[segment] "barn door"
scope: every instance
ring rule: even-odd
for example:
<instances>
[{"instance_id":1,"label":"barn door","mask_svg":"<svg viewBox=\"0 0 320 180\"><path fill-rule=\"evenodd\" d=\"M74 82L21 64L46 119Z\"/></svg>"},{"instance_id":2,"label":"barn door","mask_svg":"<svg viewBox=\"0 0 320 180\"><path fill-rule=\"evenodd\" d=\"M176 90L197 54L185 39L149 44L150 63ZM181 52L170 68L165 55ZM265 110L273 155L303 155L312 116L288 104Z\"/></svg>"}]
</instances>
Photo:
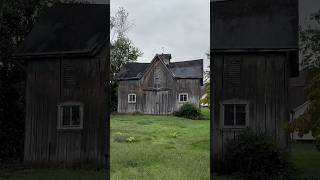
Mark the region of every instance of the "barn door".
<instances>
[{"instance_id":1,"label":"barn door","mask_svg":"<svg viewBox=\"0 0 320 180\"><path fill-rule=\"evenodd\" d=\"M167 89L166 91L158 91L156 92L155 105L155 114L160 115L165 115L170 114L171 107L172 105L170 103L170 93Z\"/></svg>"},{"instance_id":2,"label":"barn door","mask_svg":"<svg viewBox=\"0 0 320 180\"><path fill-rule=\"evenodd\" d=\"M173 105L170 103L170 99L172 99L172 94L170 91L166 90L164 91L146 91L145 93L146 97L145 98L145 113L149 114L160 115L167 115L172 113L172 109Z\"/></svg>"}]
</instances>

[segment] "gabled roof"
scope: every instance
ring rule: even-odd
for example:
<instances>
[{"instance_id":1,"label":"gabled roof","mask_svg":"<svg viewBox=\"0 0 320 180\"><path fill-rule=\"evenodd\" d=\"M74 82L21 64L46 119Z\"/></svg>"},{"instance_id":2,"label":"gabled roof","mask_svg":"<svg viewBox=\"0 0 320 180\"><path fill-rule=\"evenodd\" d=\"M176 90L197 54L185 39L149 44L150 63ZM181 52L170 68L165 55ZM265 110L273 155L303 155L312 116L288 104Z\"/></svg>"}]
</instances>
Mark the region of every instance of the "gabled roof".
<instances>
[{"instance_id":1,"label":"gabled roof","mask_svg":"<svg viewBox=\"0 0 320 180\"><path fill-rule=\"evenodd\" d=\"M200 59L199 60L185 61L170 63L168 66L169 68L173 73L176 78L197 78L202 79L203 77L203 61L204 60Z\"/></svg>"},{"instance_id":2,"label":"gabled roof","mask_svg":"<svg viewBox=\"0 0 320 180\"><path fill-rule=\"evenodd\" d=\"M35 25L33 29L18 49L18 50L14 55L21 58L40 57L53 57L60 56L83 55L93 56L98 51L108 42L109 33L108 31L109 21L108 16L109 10L108 5L102 4L57 4L45 11L40 17L39 21Z\"/></svg>"},{"instance_id":3,"label":"gabled roof","mask_svg":"<svg viewBox=\"0 0 320 180\"><path fill-rule=\"evenodd\" d=\"M166 66L172 73L174 77L174 78L183 79L202 79L203 77L203 61L204 60L201 59L197 60L185 61L175 62L171 62L167 65ZM122 67L116 78L119 80L136 80L141 78L145 73L148 68L151 64L152 63L128 63Z\"/></svg>"},{"instance_id":4,"label":"gabled roof","mask_svg":"<svg viewBox=\"0 0 320 180\"><path fill-rule=\"evenodd\" d=\"M225 49L229 50L246 49L254 50L269 49L269 50L276 49L298 49L298 23L299 19L298 14L298 0L228 0L224 1L219 1L215 2L211 1L211 50L221 50Z\"/></svg>"},{"instance_id":5,"label":"gabled roof","mask_svg":"<svg viewBox=\"0 0 320 180\"><path fill-rule=\"evenodd\" d=\"M127 63L129 64L125 64L121 69L119 73L118 73L116 78L119 80L125 80L136 79L140 79L143 75L145 71L149 65L151 63Z\"/></svg>"}]
</instances>

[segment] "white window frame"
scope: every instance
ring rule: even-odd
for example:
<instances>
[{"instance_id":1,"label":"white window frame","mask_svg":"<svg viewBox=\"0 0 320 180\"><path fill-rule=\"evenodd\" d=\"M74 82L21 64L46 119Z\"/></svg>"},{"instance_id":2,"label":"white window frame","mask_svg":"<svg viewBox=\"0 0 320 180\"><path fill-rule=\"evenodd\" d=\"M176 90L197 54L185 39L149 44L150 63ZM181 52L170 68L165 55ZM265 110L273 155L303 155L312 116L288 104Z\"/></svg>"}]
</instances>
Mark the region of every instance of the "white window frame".
<instances>
[{"instance_id":1,"label":"white window frame","mask_svg":"<svg viewBox=\"0 0 320 180\"><path fill-rule=\"evenodd\" d=\"M249 101L237 99L229 99L231 100L226 100L221 102L220 105L220 116L221 122L220 127L226 129L241 129L248 128L249 126L249 105L250 105ZM245 110L246 114L245 125L243 126L236 125L228 126L225 125L225 117L224 113L225 113L224 109L225 105L239 105L237 104L241 105L245 105ZM234 123L235 125L235 122Z\"/></svg>"},{"instance_id":2,"label":"white window frame","mask_svg":"<svg viewBox=\"0 0 320 180\"><path fill-rule=\"evenodd\" d=\"M128 103L132 104L136 103L137 97L135 93L131 93L129 94L128 95ZM134 96L134 98L135 96L134 101L130 101L130 96Z\"/></svg>"},{"instance_id":3,"label":"white window frame","mask_svg":"<svg viewBox=\"0 0 320 180\"><path fill-rule=\"evenodd\" d=\"M83 129L83 103L79 102L62 102L64 103L60 103L56 106L58 106L58 114L57 129L66 129L64 130L71 129ZM63 107L65 107L66 106L79 106L79 113L80 122L78 126L71 126L73 125L65 126L63 124ZM70 117L71 117L70 119L72 119L72 112L71 110L70 114L71 113Z\"/></svg>"},{"instance_id":4,"label":"white window frame","mask_svg":"<svg viewBox=\"0 0 320 180\"><path fill-rule=\"evenodd\" d=\"M189 101L189 98L188 93L179 93L178 98L179 102L181 103L185 103ZM186 95L187 99L186 101L181 101L180 95L181 97L182 95Z\"/></svg>"}]
</instances>

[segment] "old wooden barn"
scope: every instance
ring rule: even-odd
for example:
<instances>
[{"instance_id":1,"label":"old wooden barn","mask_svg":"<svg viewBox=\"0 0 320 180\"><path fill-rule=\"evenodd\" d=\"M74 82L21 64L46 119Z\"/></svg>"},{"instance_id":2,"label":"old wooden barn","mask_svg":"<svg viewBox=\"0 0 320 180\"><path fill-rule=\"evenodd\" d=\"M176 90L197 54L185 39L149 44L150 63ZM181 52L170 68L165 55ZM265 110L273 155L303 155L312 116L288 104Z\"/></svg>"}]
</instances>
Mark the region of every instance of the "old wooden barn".
<instances>
[{"instance_id":1,"label":"old wooden barn","mask_svg":"<svg viewBox=\"0 0 320 180\"><path fill-rule=\"evenodd\" d=\"M166 115L171 114L178 109L185 103L192 103L200 106L201 88L203 84L203 59L188 61L174 62L170 62L171 58L171 54L157 54L150 63L129 63L123 66L117 77L119 83L118 90L118 112L123 113L128 113L139 112L147 114Z\"/></svg>"},{"instance_id":2,"label":"old wooden barn","mask_svg":"<svg viewBox=\"0 0 320 180\"><path fill-rule=\"evenodd\" d=\"M211 135L212 139L212 162L216 162L223 159L225 143L229 139L235 139L239 133L247 128L261 132L266 132L273 136L275 142L279 143L282 147L286 147L288 143L288 134L285 129L289 120L289 81L290 77L297 76L299 71L298 58L298 0L235 0L233 1L221 1L217 2L211 1L211 56L213 88L212 113Z\"/></svg>"},{"instance_id":3,"label":"old wooden barn","mask_svg":"<svg viewBox=\"0 0 320 180\"><path fill-rule=\"evenodd\" d=\"M43 12L38 22L22 44L16 55L20 62L25 61L27 65L26 107L25 148L24 158L26 162L35 163L63 164L86 163L102 164L108 148L103 145L107 143L108 122L106 93L107 71L109 55L109 5L83 4L57 4Z\"/></svg>"}]
</instances>

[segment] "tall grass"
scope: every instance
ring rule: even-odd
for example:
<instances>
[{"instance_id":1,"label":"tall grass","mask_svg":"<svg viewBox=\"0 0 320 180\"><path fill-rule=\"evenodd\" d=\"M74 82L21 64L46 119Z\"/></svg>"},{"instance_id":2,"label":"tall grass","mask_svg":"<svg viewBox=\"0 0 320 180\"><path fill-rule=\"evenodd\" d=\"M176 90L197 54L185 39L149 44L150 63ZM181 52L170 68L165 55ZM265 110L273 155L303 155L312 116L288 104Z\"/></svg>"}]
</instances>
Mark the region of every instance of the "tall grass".
<instances>
[{"instance_id":1,"label":"tall grass","mask_svg":"<svg viewBox=\"0 0 320 180\"><path fill-rule=\"evenodd\" d=\"M169 116L125 115L112 115L111 120L111 180L148 180L153 179L158 180L162 179L171 180L179 180L210 179L209 142L209 121L202 120L198 121ZM117 141L120 135L127 137L133 137L137 140L132 143L121 141Z\"/></svg>"}]
</instances>

